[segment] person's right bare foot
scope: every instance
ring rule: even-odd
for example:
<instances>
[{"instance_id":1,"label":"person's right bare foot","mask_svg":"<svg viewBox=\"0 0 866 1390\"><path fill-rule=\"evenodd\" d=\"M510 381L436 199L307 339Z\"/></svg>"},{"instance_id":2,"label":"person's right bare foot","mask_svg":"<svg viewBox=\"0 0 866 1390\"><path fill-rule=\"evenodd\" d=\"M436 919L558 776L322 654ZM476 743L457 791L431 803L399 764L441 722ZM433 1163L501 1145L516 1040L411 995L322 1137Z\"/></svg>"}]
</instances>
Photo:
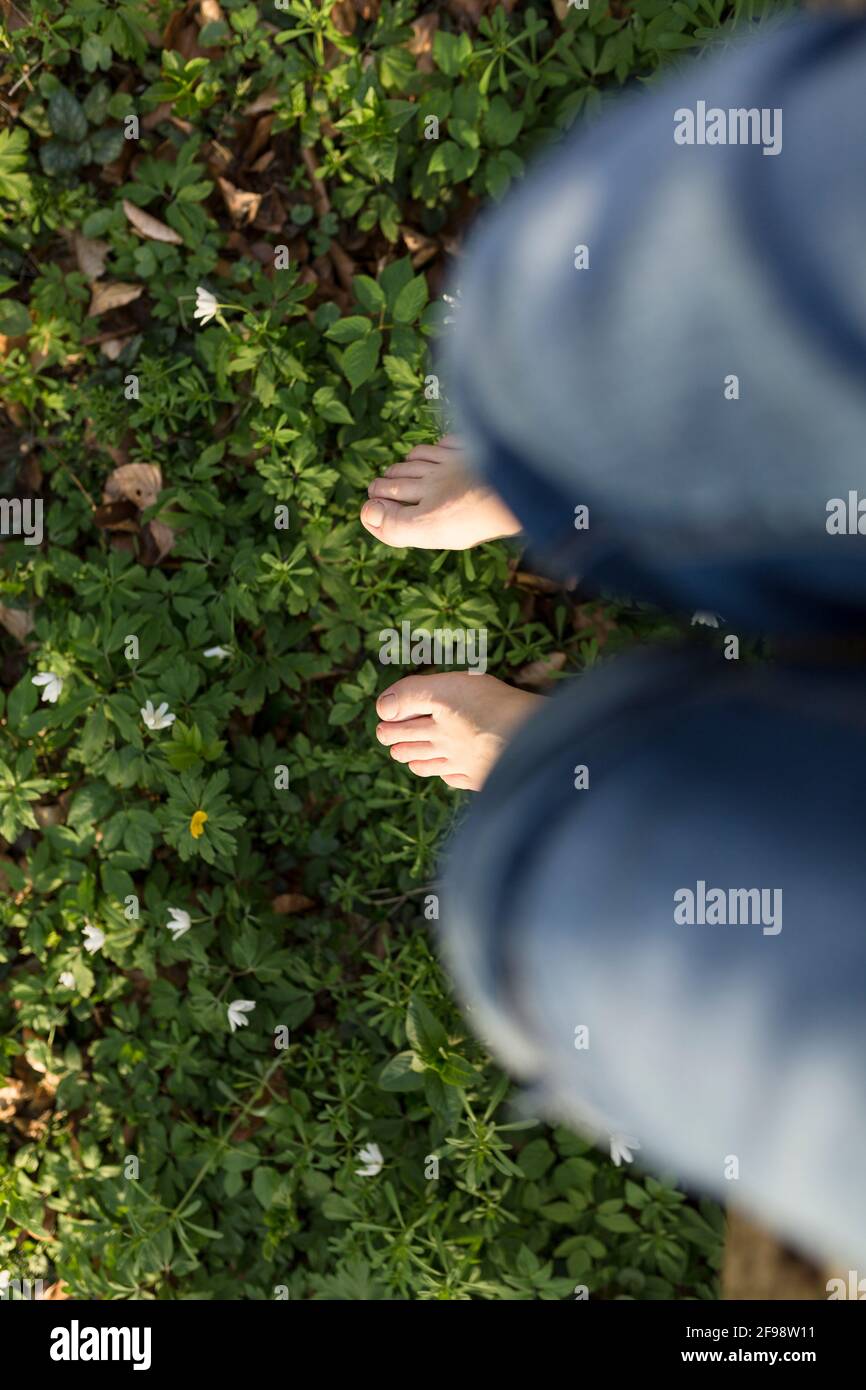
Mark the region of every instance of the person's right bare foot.
<instances>
[{"instance_id":1,"label":"person's right bare foot","mask_svg":"<svg viewBox=\"0 0 866 1390\"><path fill-rule=\"evenodd\" d=\"M380 721L376 731L377 740L390 748L390 756L420 776L439 776L448 786L468 790L479 790L504 748L520 726L543 706L543 697L521 691L489 675L466 672L417 674L400 679L379 696L376 706Z\"/></svg>"},{"instance_id":2,"label":"person's right bare foot","mask_svg":"<svg viewBox=\"0 0 866 1390\"><path fill-rule=\"evenodd\" d=\"M368 488L369 499L361 510L361 522L375 538L392 547L463 550L486 541L518 534L521 529L520 524L497 494L471 477L458 438L447 434L435 445L419 445L403 461L392 466Z\"/></svg>"}]
</instances>

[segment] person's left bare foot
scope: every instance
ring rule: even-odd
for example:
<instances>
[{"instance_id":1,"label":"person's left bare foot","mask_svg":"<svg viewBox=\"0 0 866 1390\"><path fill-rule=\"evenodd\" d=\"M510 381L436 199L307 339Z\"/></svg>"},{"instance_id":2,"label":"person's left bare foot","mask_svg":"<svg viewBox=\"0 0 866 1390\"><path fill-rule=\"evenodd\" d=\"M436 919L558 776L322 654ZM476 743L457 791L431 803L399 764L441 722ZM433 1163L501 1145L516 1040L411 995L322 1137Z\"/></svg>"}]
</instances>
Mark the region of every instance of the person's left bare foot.
<instances>
[{"instance_id":1,"label":"person's left bare foot","mask_svg":"<svg viewBox=\"0 0 866 1390\"><path fill-rule=\"evenodd\" d=\"M461 550L495 539L520 534L520 523L494 491L472 476L459 440L454 435L446 435L434 445L419 445L410 452L406 459L391 466L368 486L368 500L361 509L360 520L373 537L390 546Z\"/></svg>"},{"instance_id":2,"label":"person's left bare foot","mask_svg":"<svg viewBox=\"0 0 866 1390\"><path fill-rule=\"evenodd\" d=\"M381 720L375 732L380 743L390 747L390 756L420 776L440 776L448 786L479 791L505 746L520 726L544 703L544 698L516 689L493 677L472 673L410 675L396 682L378 698L376 708Z\"/></svg>"}]
</instances>

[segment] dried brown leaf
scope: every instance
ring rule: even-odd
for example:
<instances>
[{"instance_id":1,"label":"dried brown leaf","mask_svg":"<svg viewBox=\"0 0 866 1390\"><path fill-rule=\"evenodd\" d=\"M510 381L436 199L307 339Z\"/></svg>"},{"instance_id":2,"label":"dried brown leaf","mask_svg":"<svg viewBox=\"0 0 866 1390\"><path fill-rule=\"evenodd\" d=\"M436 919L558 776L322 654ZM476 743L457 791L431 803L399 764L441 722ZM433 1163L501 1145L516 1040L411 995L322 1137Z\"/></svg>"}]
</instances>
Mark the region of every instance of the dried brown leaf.
<instances>
[{"instance_id":1,"label":"dried brown leaf","mask_svg":"<svg viewBox=\"0 0 866 1390\"><path fill-rule=\"evenodd\" d=\"M100 529L114 532L119 531L137 533L139 529L138 518L138 509L135 503L127 499L123 498L111 502L105 503L95 508L93 514L93 522Z\"/></svg>"},{"instance_id":2,"label":"dried brown leaf","mask_svg":"<svg viewBox=\"0 0 866 1390\"><path fill-rule=\"evenodd\" d=\"M301 894L290 892L273 897L271 904L272 910L279 915L290 915L304 911L316 904L313 900Z\"/></svg>"},{"instance_id":3,"label":"dried brown leaf","mask_svg":"<svg viewBox=\"0 0 866 1390\"><path fill-rule=\"evenodd\" d=\"M263 151L269 141L271 128L275 118L272 113L262 115L257 119L251 136L244 151L243 162L249 164Z\"/></svg>"},{"instance_id":4,"label":"dried brown leaf","mask_svg":"<svg viewBox=\"0 0 866 1390\"><path fill-rule=\"evenodd\" d=\"M143 285L124 282L108 282L103 284L96 284L93 288L91 301L88 313L88 317L96 317L137 300L145 290Z\"/></svg>"},{"instance_id":5,"label":"dried brown leaf","mask_svg":"<svg viewBox=\"0 0 866 1390\"><path fill-rule=\"evenodd\" d=\"M70 1299L69 1287L63 1280L59 1280L45 1288L42 1294L42 1301L51 1301L66 1300Z\"/></svg>"},{"instance_id":6,"label":"dried brown leaf","mask_svg":"<svg viewBox=\"0 0 866 1390\"><path fill-rule=\"evenodd\" d=\"M253 172L259 174L265 172L276 157L274 149L269 149L256 160L250 167Z\"/></svg>"},{"instance_id":7,"label":"dried brown leaf","mask_svg":"<svg viewBox=\"0 0 866 1390\"><path fill-rule=\"evenodd\" d=\"M147 566L158 565L172 550L175 539L175 533L171 526L161 520L152 520L143 528L142 537L143 544L140 558L142 563Z\"/></svg>"},{"instance_id":8,"label":"dried brown leaf","mask_svg":"<svg viewBox=\"0 0 866 1390\"><path fill-rule=\"evenodd\" d=\"M105 262L110 251L110 245L106 242L88 238L76 232L73 238L73 243L76 260L79 269L90 282L95 281L103 274Z\"/></svg>"},{"instance_id":9,"label":"dried brown leaf","mask_svg":"<svg viewBox=\"0 0 866 1390\"><path fill-rule=\"evenodd\" d=\"M236 226L241 227L248 225L257 216L262 200L262 194L242 190L223 177L219 177L217 181L229 214Z\"/></svg>"},{"instance_id":10,"label":"dried brown leaf","mask_svg":"<svg viewBox=\"0 0 866 1390\"><path fill-rule=\"evenodd\" d=\"M0 623L10 635L22 644L34 629L34 619L31 610L12 608L0 603Z\"/></svg>"},{"instance_id":11,"label":"dried brown leaf","mask_svg":"<svg viewBox=\"0 0 866 1390\"><path fill-rule=\"evenodd\" d=\"M341 35L348 36L354 32L357 24L357 14L350 0L339 0L339 2L332 5L330 12L330 18L336 29Z\"/></svg>"},{"instance_id":12,"label":"dried brown leaf","mask_svg":"<svg viewBox=\"0 0 866 1390\"><path fill-rule=\"evenodd\" d=\"M545 657L527 664L516 673L514 679L518 686L531 689L540 689L547 688L555 683L554 678L564 667L566 663L566 654L562 652L554 652Z\"/></svg>"},{"instance_id":13,"label":"dried brown leaf","mask_svg":"<svg viewBox=\"0 0 866 1390\"><path fill-rule=\"evenodd\" d=\"M155 504L162 487L162 474L158 465L145 463L128 463L115 468L106 481L103 492L103 501L107 503L123 499L133 502L139 509L143 510Z\"/></svg>"},{"instance_id":14,"label":"dried brown leaf","mask_svg":"<svg viewBox=\"0 0 866 1390\"><path fill-rule=\"evenodd\" d=\"M273 88L268 88L257 96L244 110L244 116L255 116L271 111L279 100L279 92Z\"/></svg>"},{"instance_id":15,"label":"dried brown leaf","mask_svg":"<svg viewBox=\"0 0 866 1390\"><path fill-rule=\"evenodd\" d=\"M120 355L125 345L125 340L115 337L111 337L101 341L99 345L102 353L111 361L115 361Z\"/></svg>"},{"instance_id":16,"label":"dried brown leaf","mask_svg":"<svg viewBox=\"0 0 866 1390\"><path fill-rule=\"evenodd\" d=\"M182 244L182 238L176 231L125 198L122 203L125 215L134 228L145 238L168 244L178 245Z\"/></svg>"}]
</instances>

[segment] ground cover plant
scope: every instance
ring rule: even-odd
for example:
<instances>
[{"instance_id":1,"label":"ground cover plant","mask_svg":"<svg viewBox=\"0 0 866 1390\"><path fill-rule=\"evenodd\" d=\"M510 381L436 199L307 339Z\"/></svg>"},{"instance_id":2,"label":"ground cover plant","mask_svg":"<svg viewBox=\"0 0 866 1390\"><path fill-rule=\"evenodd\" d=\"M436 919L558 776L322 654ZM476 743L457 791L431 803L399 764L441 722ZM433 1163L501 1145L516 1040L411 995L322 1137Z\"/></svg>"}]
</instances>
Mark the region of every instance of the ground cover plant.
<instances>
[{"instance_id":1,"label":"ground cover plant","mask_svg":"<svg viewBox=\"0 0 866 1390\"><path fill-rule=\"evenodd\" d=\"M74 1298L512 1299L716 1297L722 1214L566 1131L536 1123L459 1015L435 955L436 857L466 798L391 763L373 738L375 695L393 675L377 661L383 627L487 627L493 673L542 690L635 641L672 639L689 624L562 590L531 573L514 542L436 556L375 546L356 518L373 474L451 423L430 350L459 308L446 274L477 207L502 197L536 149L595 112L626 81L650 78L662 62L726 36L753 8L714 0L535 4L201 0L0 0L0 498L44 499L43 543L5 535L0 576L0 1047L0 1270Z\"/></svg>"}]
</instances>

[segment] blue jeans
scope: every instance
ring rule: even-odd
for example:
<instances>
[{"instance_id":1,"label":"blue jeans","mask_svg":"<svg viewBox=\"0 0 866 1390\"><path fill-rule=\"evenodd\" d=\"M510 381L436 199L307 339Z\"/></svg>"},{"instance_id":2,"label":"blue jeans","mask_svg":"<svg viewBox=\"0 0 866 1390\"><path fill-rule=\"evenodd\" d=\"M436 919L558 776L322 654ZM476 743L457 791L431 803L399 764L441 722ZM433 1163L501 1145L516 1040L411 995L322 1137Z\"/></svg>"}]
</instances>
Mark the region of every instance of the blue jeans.
<instances>
[{"instance_id":1,"label":"blue jeans","mask_svg":"<svg viewBox=\"0 0 866 1390\"><path fill-rule=\"evenodd\" d=\"M726 632L823 634L862 630L866 613L866 536L857 535L857 489L866 497L866 146L852 133L866 131L866 23L803 19L630 99L599 125L566 142L480 230L470 250L447 378L473 458L524 524L530 543L551 569L676 609L721 612ZM866 774L866 670L729 662L718 652L637 653L567 683L506 751L454 841L443 900L443 945L475 1025L506 1064L538 1087L546 1110L600 1136L623 1133L640 1143L639 1158L722 1200L732 1199L819 1256L861 1258L866 1250L866 1190L861 1171L866 1128L866 864L863 851ZM706 108L782 110L782 148L675 144L675 112ZM843 499L855 534L829 530L833 499ZM576 246L588 247L589 268L575 269ZM589 528L575 529L576 507L589 508Z\"/></svg>"}]
</instances>

